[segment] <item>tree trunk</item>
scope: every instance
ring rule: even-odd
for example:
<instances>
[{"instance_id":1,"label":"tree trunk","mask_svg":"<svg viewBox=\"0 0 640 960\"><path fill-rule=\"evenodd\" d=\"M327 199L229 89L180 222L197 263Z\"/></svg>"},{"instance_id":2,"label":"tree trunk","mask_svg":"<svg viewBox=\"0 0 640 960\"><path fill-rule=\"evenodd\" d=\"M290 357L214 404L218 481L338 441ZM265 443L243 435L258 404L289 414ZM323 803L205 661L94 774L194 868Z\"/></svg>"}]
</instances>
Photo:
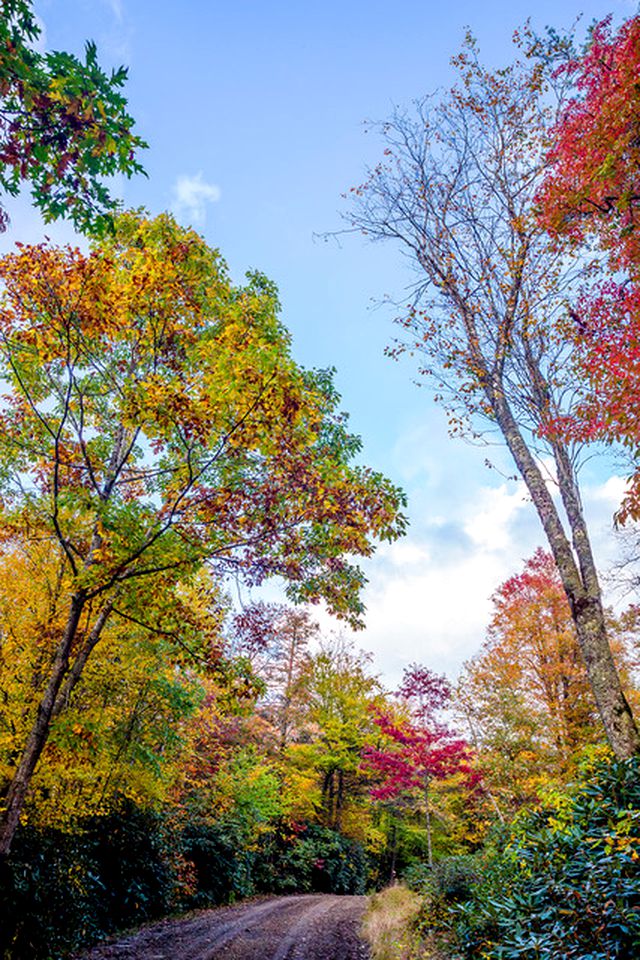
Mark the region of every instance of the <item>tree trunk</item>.
<instances>
[{"instance_id":1,"label":"tree trunk","mask_svg":"<svg viewBox=\"0 0 640 960\"><path fill-rule=\"evenodd\" d=\"M333 824L334 811L335 779L335 769L331 769L325 775L322 790L322 798L325 815L325 825L331 827Z\"/></svg>"},{"instance_id":2,"label":"tree trunk","mask_svg":"<svg viewBox=\"0 0 640 960\"><path fill-rule=\"evenodd\" d=\"M38 708L35 720L11 783L0 822L0 860L8 857L24 804L31 779L47 739L58 693L67 670L72 646L86 601L86 596L82 591L72 597L66 626L54 659L49 680Z\"/></svg>"},{"instance_id":3,"label":"tree trunk","mask_svg":"<svg viewBox=\"0 0 640 960\"><path fill-rule=\"evenodd\" d=\"M334 828L339 831L341 830L342 822L342 815L344 803L344 772L341 768L338 772L338 783L336 800L335 817Z\"/></svg>"},{"instance_id":4,"label":"tree trunk","mask_svg":"<svg viewBox=\"0 0 640 960\"><path fill-rule=\"evenodd\" d=\"M465 702L463 700L461 707L465 717L466 722L470 732L471 738L475 751L479 754L481 749L476 729L469 710ZM505 820L500 807L492 791L490 790L484 776L481 781L482 788L491 802L498 819L501 825L505 826Z\"/></svg>"},{"instance_id":5,"label":"tree trunk","mask_svg":"<svg viewBox=\"0 0 640 960\"><path fill-rule=\"evenodd\" d=\"M391 858L390 865L389 882L392 886L396 881L397 842L397 823L394 816L392 823L391 850Z\"/></svg>"},{"instance_id":6,"label":"tree trunk","mask_svg":"<svg viewBox=\"0 0 640 960\"><path fill-rule=\"evenodd\" d=\"M572 543L567 537L559 514L541 471L523 436L500 386L489 391L489 398L507 445L521 474L543 526L552 553L556 562L571 609L578 641L594 696L610 745L618 759L626 759L640 751L640 736L629 705L624 694L608 640L598 579L574 474L566 449L557 444L553 447L558 474L558 483L571 533Z\"/></svg>"},{"instance_id":7,"label":"tree trunk","mask_svg":"<svg viewBox=\"0 0 640 960\"><path fill-rule=\"evenodd\" d=\"M431 814L430 805L430 796L429 791L430 779L428 775L424 778L425 819L427 836L427 845L428 865L431 869L433 865L432 848Z\"/></svg>"},{"instance_id":8,"label":"tree trunk","mask_svg":"<svg viewBox=\"0 0 640 960\"><path fill-rule=\"evenodd\" d=\"M72 666L67 675L63 686L53 708L52 716L57 717L61 711L68 706L72 692L79 680L90 656L101 637L104 628L112 612L118 594L116 591L103 605L99 612L93 627L86 641L76 656Z\"/></svg>"}]
</instances>

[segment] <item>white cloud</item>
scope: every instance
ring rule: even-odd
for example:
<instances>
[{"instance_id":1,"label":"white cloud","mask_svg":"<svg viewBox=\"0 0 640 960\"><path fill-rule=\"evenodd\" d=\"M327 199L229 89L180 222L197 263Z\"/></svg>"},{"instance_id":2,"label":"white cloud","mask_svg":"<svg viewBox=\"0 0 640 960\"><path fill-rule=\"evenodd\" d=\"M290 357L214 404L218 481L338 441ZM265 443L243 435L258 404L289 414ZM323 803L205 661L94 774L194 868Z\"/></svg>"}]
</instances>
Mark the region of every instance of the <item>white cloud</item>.
<instances>
[{"instance_id":1,"label":"white cloud","mask_svg":"<svg viewBox=\"0 0 640 960\"><path fill-rule=\"evenodd\" d=\"M394 544L381 546L366 567L369 583L365 591L366 629L353 638L357 645L373 652L375 669L379 670L386 685L392 688L400 681L403 669L411 662L419 662L455 678L463 662L479 649L491 616L491 596L502 582L512 575L544 540L522 482L502 482L495 486L477 484L482 474L467 478L466 487L458 487L454 498L448 499L448 509L442 509L450 486L446 481L446 468L441 467L442 479L431 490L431 511L415 523L408 536ZM435 474L427 469L422 471L422 481ZM322 617L322 627L330 628L329 618Z\"/></svg>"},{"instance_id":2,"label":"white cloud","mask_svg":"<svg viewBox=\"0 0 640 960\"><path fill-rule=\"evenodd\" d=\"M495 589L511 572L508 561L500 555L476 551L465 557L442 562L436 558L419 569L376 574L367 593L367 628L363 637L358 639L361 645L373 651L376 664L392 687L398 682L405 666L414 661L421 662L433 669L455 675L462 662L474 653L481 643L490 615L490 598Z\"/></svg>"},{"instance_id":3,"label":"white cloud","mask_svg":"<svg viewBox=\"0 0 640 960\"><path fill-rule=\"evenodd\" d=\"M486 487L480 489L472 507L468 508L470 515L464 524L464 530L477 547L484 550L495 551L508 549L512 540L512 528L518 513L526 505L526 496L524 484L519 481L513 493L509 492L506 483L496 488Z\"/></svg>"},{"instance_id":4,"label":"white cloud","mask_svg":"<svg viewBox=\"0 0 640 960\"><path fill-rule=\"evenodd\" d=\"M618 509L622 500L628 489L628 480L624 477L615 475L610 477L602 484L589 489L589 493L590 499L606 503L613 512Z\"/></svg>"},{"instance_id":5,"label":"white cloud","mask_svg":"<svg viewBox=\"0 0 640 960\"><path fill-rule=\"evenodd\" d=\"M550 455L537 457L537 462L550 493L554 497L558 492L558 479L557 468L554 460Z\"/></svg>"},{"instance_id":6,"label":"white cloud","mask_svg":"<svg viewBox=\"0 0 640 960\"><path fill-rule=\"evenodd\" d=\"M492 612L491 596L506 579L519 571L538 546L548 549L542 527L522 481L508 478L515 470L500 447L490 448L493 470L483 468L483 451L452 442L439 422L416 429L413 425L403 432L395 447L395 469L388 472L406 486L411 524L408 535L397 543L381 545L371 559L362 564L369 579L363 598L366 605L366 628L352 637L356 646L374 653L373 666L389 689L396 687L406 666L415 660L454 679L464 661L475 655L483 642ZM613 530L612 517L621 500L625 479L613 475L612 465L602 461L590 480L582 482L582 496L594 550L600 569L604 575L621 550ZM323 631L344 628L320 608L315 609ZM550 460L541 463L552 495L559 500ZM603 578L603 586L610 592L609 583Z\"/></svg>"},{"instance_id":7,"label":"white cloud","mask_svg":"<svg viewBox=\"0 0 640 960\"><path fill-rule=\"evenodd\" d=\"M492 611L491 597L501 583L518 571L539 545L548 550L542 528L521 481L491 486L477 484L478 476L468 479L467 491L450 502L447 519L442 518L441 490L437 499L438 517L434 514L400 542L381 547L367 566L369 581L364 597L367 607L365 631L353 637L357 645L374 652L374 665L390 688L396 686L406 665L416 660L454 679L464 661L475 654L483 642ZM604 574L620 548L612 531L611 516L618 503L625 480L611 476L599 484L584 485L583 496L594 548ZM329 618L323 618L322 627L329 628Z\"/></svg>"},{"instance_id":8,"label":"white cloud","mask_svg":"<svg viewBox=\"0 0 640 960\"><path fill-rule=\"evenodd\" d=\"M403 567L421 565L429 561L430 556L429 552L424 545L413 542L406 538L391 544L387 543L381 544L378 550L378 557L386 560L394 567Z\"/></svg>"},{"instance_id":9,"label":"white cloud","mask_svg":"<svg viewBox=\"0 0 640 960\"><path fill-rule=\"evenodd\" d=\"M217 202L220 198L220 190L218 186L205 181L201 172L193 176L185 175L179 176L174 187L174 198L172 209L178 219L187 221L197 225L202 225L206 218L206 209L208 204Z\"/></svg>"}]
</instances>

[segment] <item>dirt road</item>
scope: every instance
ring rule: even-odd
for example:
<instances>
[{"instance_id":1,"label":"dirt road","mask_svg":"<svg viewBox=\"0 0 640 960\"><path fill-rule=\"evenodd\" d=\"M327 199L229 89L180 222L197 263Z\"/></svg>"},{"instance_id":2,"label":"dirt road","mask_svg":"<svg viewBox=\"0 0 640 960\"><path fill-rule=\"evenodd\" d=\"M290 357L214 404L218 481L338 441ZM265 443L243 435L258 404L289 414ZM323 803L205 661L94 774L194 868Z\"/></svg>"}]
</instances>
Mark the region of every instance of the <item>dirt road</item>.
<instances>
[{"instance_id":1,"label":"dirt road","mask_svg":"<svg viewBox=\"0 0 640 960\"><path fill-rule=\"evenodd\" d=\"M367 960L369 952L357 935L366 900L365 896L301 895L274 898L206 911L186 919L160 922L116 942L100 946L83 955L79 960Z\"/></svg>"}]
</instances>

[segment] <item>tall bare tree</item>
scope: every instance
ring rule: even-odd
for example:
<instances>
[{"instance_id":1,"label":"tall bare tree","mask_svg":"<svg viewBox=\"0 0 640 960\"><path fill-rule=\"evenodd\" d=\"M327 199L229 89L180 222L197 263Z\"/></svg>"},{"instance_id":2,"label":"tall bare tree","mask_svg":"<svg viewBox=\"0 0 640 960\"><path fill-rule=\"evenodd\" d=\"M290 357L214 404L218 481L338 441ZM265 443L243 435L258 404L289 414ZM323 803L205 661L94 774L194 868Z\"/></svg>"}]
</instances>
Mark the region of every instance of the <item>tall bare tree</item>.
<instances>
[{"instance_id":1,"label":"tall bare tree","mask_svg":"<svg viewBox=\"0 0 640 960\"><path fill-rule=\"evenodd\" d=\"M453 431L493 429L507 446L535 506L566 591L585 663L607 736L616 755L624 759L640 749L640 736L619 680L607 636L599 581L580 495L578 478L579 448L558 439L548 426L574 406L581 388L573 378L571 348L562 336L562 321L584 265L569 261L552 246L535 216L535 198L544 166L548 133L558 108L540 64L518 62L494 73L482 68L473 38L469 38L455 62L461 79L452 92L418 101L411 112L396 112L380 129L385 142L384 159L355 191L349 224L372 240L391 240L407 254L416 276L414 298L399 322L404 330L391 353L409 350L420 355L421 373L434 379L438 397L447 404Z\"/></svg>"}]
</instances>

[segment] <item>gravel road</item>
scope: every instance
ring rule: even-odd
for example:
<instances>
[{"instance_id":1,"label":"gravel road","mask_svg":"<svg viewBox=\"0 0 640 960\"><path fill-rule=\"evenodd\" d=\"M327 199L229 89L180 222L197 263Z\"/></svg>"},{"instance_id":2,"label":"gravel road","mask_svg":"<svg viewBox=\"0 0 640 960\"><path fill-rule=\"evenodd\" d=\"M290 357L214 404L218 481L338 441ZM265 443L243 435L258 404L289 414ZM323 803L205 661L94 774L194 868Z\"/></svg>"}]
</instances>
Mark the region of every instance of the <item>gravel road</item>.
<instances>
[{"instance_id":1,"label":"gravel road","mask_svg":"<svg viewBox=\"0 0 640 960\"><path fill-rule=\"evenodd\" d=\"M116 942L102 945L82 955L78 960L369 960L369 951L357 935L367 898L356 896L312 895L273 898L206 911L182 920L166 920L143 929Z\"/></svg>"}]
</instances>

